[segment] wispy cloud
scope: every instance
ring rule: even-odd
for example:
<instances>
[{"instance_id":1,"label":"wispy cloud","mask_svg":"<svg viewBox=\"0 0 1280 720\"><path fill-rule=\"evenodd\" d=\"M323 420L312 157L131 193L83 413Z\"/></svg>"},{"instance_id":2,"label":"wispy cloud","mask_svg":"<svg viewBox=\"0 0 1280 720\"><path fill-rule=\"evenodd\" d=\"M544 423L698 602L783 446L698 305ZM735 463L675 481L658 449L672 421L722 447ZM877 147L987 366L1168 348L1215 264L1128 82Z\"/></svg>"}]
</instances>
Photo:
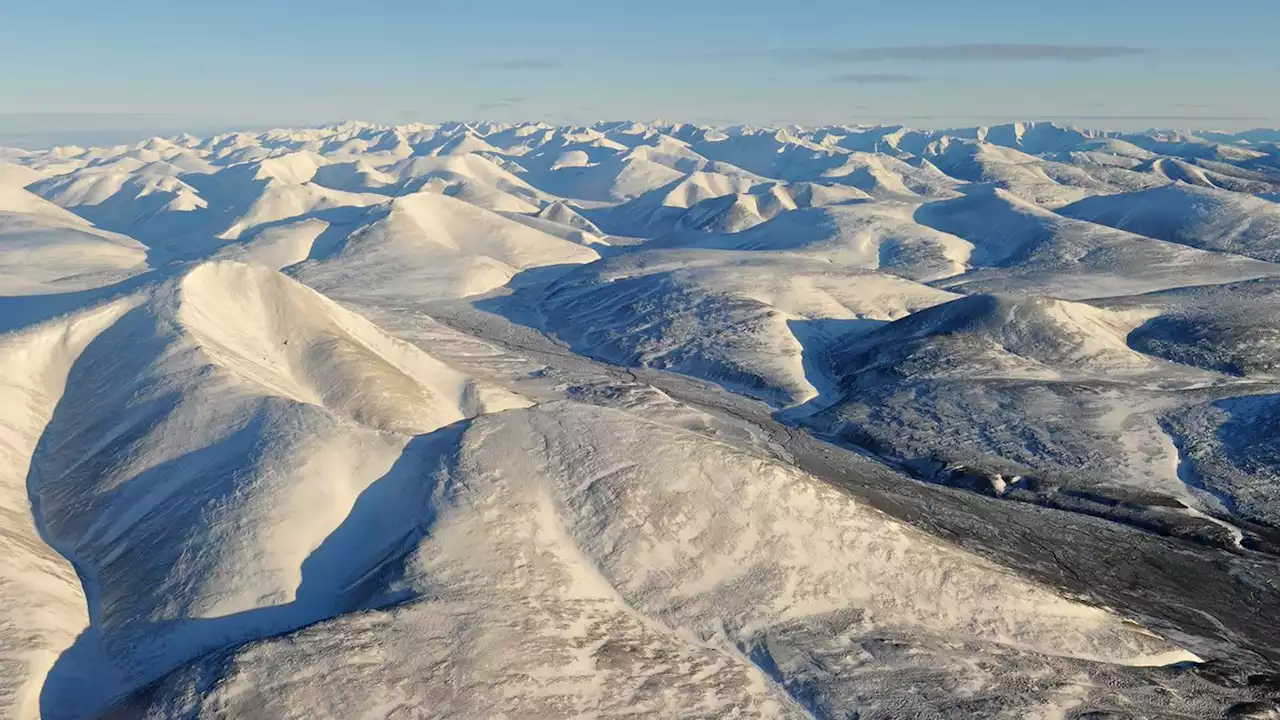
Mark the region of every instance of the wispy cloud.
<instances>
[{"instance_id":1,"label":"wispy cloud","mask_svg":"<svg viewBox=\"0 0 1280 720\"><path fill-rule=\"evenodd\" d=\"M493 101L482 103L476 106L476 110L480 112L490 111L513 107L527 102L528 98L521 96L514 96L497 99Z\"/></svg>"},{"instance_id":2,"label":"wispy cloud","mask_svg":"<svg viewBox=\"0 0 1280 720\"><path fill-rule=\"evenodd\" d=\"M1232 115L1217 115L1167 114L1165 115L1081 115L1065 116L1060 119L1086 121L1125 121L1196 122L1201 121L1212 122L1263 121L1271 121L1275 119L1264 116Z\"/></svg>"},{"instance_id":3,"label":"wispy cloud","mask_svg":"<svg viewBox=\"0 0 1280 720\"><path fill-rule=\"evenodd\" d=\"M997 114L949 114L897 113L881 111L875 114L895 122L906 121L973 121L987 123L1007 123L1018 117L1021 121L1036 120L1048 120L1066 122L1138 121L1145 122L1224 122L1231 121L1254 122L1274 122L1276 118L1263 116L1231 115L1155 114L1150 115L1130 114L1061 114L1047 115L1031 112L1016 111Z\"/></svg>"},{"instance_id":4,"label":"wispy cloud","mask_svg":"<svg viewBox=\"0 0 1280 720\"><path fill-rule=\"evenodd\" d=\"M1154 54L1152 49L1134 46L1112 45L1075 45L996 43L971 43L942 45L906 45L842 48L801 48L656 55L638 55L627 58L617 57L577 58L574 62L554 57L531 57L496 59L472 64L471 69L486 71L522 71L561 70L598 64L624 61L629 64L643 62L735 61L752 58L837 64L896 62L921 63L974 62L1058 62L1081 63ZM906 79L908 75L887 73L848 74L849 79L841 81L865 84L915 82L922 78Z\"/></svg>"},{"instance_id":5,"label":"wispy cloud","mask_svg":"<svg viewBox=\"0 0 1280 720\"><path fill-rule=\"evenodd\" d=\"M900 73L846 73L832 76L830 80L841 83L873 85L911 84L926 81L925 77Z\"/></svg>"},{"instance_id":6,"label":"wispy cloud","mask_svg":"<svg viewBox=\"0 0 1280 720\"><path fill-rule=\"evenodd\" d=\"M509 71L532 70L552 70L566 67L565 62L557 59L528 57L529 58L519 58L503 59L472 64L472 68L482 70Z\"/></svg>"},{"instance_id":7,"label":"wispy cloud","mask_svg":"<svg viewBox=\"0 0 1280 720\"><path fill-rule=\"evenodd\" d=\"M910 45L838 49L809 49L791 52L796 56L815 61L837 63L860 63L893 61L916 62L1058 61L1069 62L1087 62L1151 54L1151 50L1133 46L1086 45L1018 44L984 43L978 44L926 45Z\"/></svg>"}]
</instances>

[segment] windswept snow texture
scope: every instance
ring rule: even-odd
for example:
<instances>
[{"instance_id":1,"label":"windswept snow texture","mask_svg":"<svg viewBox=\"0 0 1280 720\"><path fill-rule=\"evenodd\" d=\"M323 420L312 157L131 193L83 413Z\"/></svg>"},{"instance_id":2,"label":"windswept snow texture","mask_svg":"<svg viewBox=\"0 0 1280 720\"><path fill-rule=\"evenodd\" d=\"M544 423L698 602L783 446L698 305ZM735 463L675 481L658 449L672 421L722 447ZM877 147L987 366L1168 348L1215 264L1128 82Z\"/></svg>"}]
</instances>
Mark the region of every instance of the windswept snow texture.
<instances>
[{"instance_id":1,"label":"windswept snow texture","mask_svg":"<svg viewBox=\"0 0 1280 720\"><path fill-rule=\"evenodd\" d=\"M950 718L1280 718L1280 204L1280 152L1275 133L1105 132L1038 123L931 131L879 126L717 128L671 123L378 125L350 122L328 127L153 139L124 147L0 151L0 715L16 718Z\"/></svg>"}]
</instances>

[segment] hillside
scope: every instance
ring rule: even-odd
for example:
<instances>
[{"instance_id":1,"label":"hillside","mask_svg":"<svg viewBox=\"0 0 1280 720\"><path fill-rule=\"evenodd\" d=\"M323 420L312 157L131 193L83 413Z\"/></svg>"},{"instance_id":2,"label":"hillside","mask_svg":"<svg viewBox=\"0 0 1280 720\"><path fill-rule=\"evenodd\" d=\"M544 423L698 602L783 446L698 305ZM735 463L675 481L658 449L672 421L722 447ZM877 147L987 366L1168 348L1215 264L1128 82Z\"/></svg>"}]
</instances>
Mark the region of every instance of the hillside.
<instances>
[{"instance_id":1,"label":"hillside","mask_svg":"<svg viewBox=\"0 0 1280 720\"><path fill-rule=\"evenodd\" d=\"M928 718L1266 717L1279 701L1280 404L1275 138L1265 132L1171 131L1120 133L1038 121L924 130L898 125L719 127L697 122L459 122L392 125L355 122L0 153L0 715L21 720L103 718L663 717Z\"/></svg>"}]
</instances>

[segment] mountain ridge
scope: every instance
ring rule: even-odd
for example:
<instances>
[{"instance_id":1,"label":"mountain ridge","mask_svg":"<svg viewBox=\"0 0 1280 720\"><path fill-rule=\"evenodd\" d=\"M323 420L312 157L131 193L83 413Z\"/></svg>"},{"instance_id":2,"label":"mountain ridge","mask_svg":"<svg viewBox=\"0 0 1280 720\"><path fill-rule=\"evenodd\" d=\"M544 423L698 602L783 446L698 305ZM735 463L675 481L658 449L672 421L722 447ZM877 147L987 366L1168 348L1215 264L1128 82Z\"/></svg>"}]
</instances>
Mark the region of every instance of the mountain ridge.
<instances>
[{"instance_id":1,"label":"mountain ridge","mask_svg":"<svg viewBox=\"0 0 1280 720\"><path fill-rule=\"evenodd\" d=\"M898 125L734 126L671 122L383 124L357 122L0 153L0 713L20 718L512 716L817 717L1236 717L1280 701L1280 643L1267 619L1280 612L1280 445L1280 337L1273 328L1280 280L1280 135L1263 132L1112 132L1034 121L925 131Z\"/></svg>"}]
</instances>

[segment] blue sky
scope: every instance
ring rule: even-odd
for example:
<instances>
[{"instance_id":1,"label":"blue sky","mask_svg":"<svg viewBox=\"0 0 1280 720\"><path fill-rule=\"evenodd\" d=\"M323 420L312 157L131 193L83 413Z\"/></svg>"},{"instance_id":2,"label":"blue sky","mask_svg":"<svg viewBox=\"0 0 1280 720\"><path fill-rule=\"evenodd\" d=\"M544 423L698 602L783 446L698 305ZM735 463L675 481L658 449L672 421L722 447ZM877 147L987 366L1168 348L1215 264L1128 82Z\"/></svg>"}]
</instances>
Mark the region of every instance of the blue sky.
<instances>
[{"instance_id":1,"label":"blue sky","mask_svg":"<svg viewBox=\"0 0 1280 720\"><path fill-rule=\"evenodd\" d=\"M1273 90L1280 63L1280 3L1269 0L1086 0L1046 3L1030 0L859 2L852 0L638 0L630 2L365 0L292 2L225 0L215 3L145 0L0 0L0 131L56 125L278 125L356 118L385 122L486 118L583 122L611 118L664 118L720 123L900 122L928 127L1013 119L1060 119L1107 127L1204 126L1231 128L1280 124L1280 95Z\"/></svg>"}]
</instances>

